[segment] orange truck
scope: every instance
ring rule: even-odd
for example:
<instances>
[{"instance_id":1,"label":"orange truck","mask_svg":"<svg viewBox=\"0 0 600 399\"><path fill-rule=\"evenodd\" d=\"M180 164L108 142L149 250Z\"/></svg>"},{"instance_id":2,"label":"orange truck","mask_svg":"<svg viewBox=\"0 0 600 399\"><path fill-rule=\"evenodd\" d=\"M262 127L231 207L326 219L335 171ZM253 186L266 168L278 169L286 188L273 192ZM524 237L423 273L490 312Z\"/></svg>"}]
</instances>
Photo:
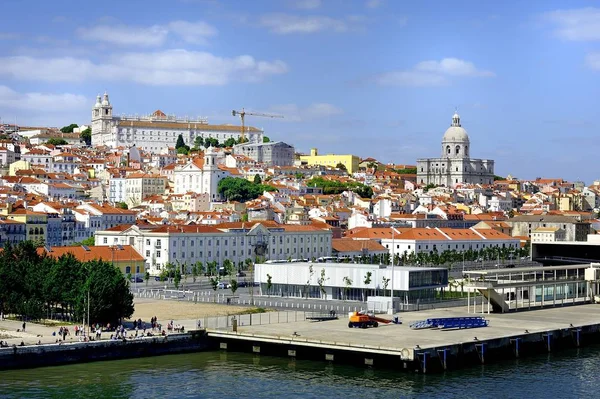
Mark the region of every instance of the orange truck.
<instances>
[{"instance_id":1,"label":"orange truck","mask_svg":"<svg viewBox=\"0 0 600 399\"><path fill-rule=\"evenodd\" d=\"M349 328L359 328L378 327L379 323L389 324L393 321L385 319L360 312L353 312L353 314L349 316L349 320L348 325Z\"/></svg>"}]
</instances>

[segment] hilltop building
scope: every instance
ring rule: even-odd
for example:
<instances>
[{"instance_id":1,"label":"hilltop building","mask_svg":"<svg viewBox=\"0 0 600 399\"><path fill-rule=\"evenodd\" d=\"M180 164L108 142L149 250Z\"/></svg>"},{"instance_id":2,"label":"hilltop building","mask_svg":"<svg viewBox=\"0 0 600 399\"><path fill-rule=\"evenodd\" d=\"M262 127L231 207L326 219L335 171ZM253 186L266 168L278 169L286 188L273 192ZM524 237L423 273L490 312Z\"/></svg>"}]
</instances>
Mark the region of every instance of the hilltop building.
<instances>
[{"instance_id":1,"label":"hilltop building","mask_svg":"<svg viewBox=\"0 0 600 399\"><path fill-rule=\"evenodd\" d=\"M265 143L260 142L254 143L245 143L234 146L233 149L234 154L243 155L259 163L269 166L292 166L294 162L294 147L283 142L278 141Z\"/></svg>"},{"instance_id":2,"label":"hilltop building","mask_svg":"<svg viewBox=\"0 0 600 399\"><path fill-rule=\"evenodd\" d=\"M432 184L439 186L454 187L461 184L492 184L494 177L494 161L490 160L474 159L470 158L470 139L465 129L461 126L460 117L456 112L452 118L451 126L447 129L442 139L441 148L441 158L435 158L417 159L417 183L425 185Z\"/></svg>"},{"instance_id":3,"label":"hilltop building","mask_svg":"<svg viewBox=\"0 0 600 399\"><path fill-rule=\"evenodd\" d=\"M103 97L98 95L92 111L92 146L104 145L112 148L136 146L146 151L157 153L167 147L175 147L178 136L181 134L185 143L192 148L197 137L208 138L215 138L222 142L230 138L239 140L242 127L228 124L216 125L209 124L206 118L198 118L194 119L177 117L173 115L168 115L159 110L147 116L114 116L112 104L110 103L108 94L104 93ZM249 141L261 143L263 139L263 130L247 126L245 134Z\"/></svg>"},{"instance_id":4,"label":"hilltop building","mask_svg":"<svg viewBox=\"0 0 600 399\"><path fill-rule=\"evenodd\" d=\"M343 164L346 168L347 172L351 174L358 171L360 159L355 155L337 155L335 154L319 155L317 148L312 148L309 155L300 155L300 161L309 165L320 165L335 168L339 164Z\"/></svg>"}]
</instances>

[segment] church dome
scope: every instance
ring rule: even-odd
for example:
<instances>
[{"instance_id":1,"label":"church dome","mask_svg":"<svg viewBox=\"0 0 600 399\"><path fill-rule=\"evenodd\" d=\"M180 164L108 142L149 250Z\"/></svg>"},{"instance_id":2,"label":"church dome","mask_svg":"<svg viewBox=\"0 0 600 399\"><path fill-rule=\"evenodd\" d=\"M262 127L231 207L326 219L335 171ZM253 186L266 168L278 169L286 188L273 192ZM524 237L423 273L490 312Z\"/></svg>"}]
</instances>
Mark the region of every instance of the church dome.
<instances>
[{"instance_id":1,"label":"church dome","mask_svg":"<svg viewBox=\"0 0 600 399\"><path fill-rule=\"evenodd\" d=\"M461 126L460 121L460 117L456 112L452 118L452 124L445 132L443 139L444 142L449 141L454 142L458 142L469 143L469 137L465 129Z\"/></svg>"}]
</instances>

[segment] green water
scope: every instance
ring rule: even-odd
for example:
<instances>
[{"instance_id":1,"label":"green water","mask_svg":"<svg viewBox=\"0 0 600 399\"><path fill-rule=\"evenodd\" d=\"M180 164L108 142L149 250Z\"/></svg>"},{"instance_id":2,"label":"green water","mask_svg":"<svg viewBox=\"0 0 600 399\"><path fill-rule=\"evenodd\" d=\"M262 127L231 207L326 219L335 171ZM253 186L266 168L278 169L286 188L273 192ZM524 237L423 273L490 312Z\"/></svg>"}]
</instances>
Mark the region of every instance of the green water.
<instances>
[{"instance_id":1,"label":"green water","mask_svg":"<svg viewBox=\"0 0 600 399\"><path fill-rule=\"evenodd\" d=\"M215 352L157 357L0 372L0 398L62 398L67 399L88 398L290 398L438 398L595 398L600 397L600 348L588 348L522 360L510 361L495 365L488 365L436 375L409 374L385 370L358 368L321 362L300 361L245 354Z\"/></svg>"}]
</instances>

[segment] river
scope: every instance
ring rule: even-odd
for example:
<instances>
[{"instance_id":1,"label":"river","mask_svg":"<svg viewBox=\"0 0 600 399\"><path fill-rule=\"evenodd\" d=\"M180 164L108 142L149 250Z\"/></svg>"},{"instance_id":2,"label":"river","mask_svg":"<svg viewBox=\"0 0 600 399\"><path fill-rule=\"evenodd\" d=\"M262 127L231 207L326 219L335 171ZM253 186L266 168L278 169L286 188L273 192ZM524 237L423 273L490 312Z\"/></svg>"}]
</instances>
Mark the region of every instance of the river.
<instances>
[{"instance_id":1,"label":"river","mask_svg":"<svg viewBox=\"0 0 600 399\"><path fill-rule=\"evenodd\" d=\"M247 354L214 352L178 355L0 372L0 398L143 398L299 398L496 398L594 398L600 396L600 347L593 347L489 365L434 375L427 375L350 367L342 365L308 361L300 361Z\"/></svg>"}]
</instances>

